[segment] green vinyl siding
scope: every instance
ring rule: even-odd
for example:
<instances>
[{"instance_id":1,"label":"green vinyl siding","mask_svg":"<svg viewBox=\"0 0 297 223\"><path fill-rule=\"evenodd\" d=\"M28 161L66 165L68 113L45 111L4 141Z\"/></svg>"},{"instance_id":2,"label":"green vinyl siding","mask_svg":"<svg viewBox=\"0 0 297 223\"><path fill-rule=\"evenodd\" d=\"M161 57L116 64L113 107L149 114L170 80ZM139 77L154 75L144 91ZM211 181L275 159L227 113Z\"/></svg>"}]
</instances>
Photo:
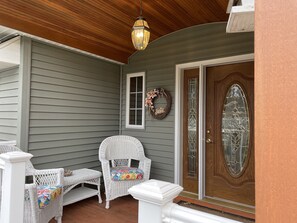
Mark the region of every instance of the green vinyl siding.
<instances>
[{"instance_id":1,"label":"green vinyl siding","mask_svg":"<svg viewBox=\"0 0 297 223\"><path fill-rule=\"evenodd\" d=\"M174 129L175 125L174 120L175 110L175 79L176 65L178 64L239 55L244 54L253 53L254 44L253 37L253 33L227 34L225 30L226 28L226 23L211 23L187 28L170 34L150 43L148 47L143 51L138 51L129 58L129 63L123 67L122 90L123 99L122 100L122 134L134 136L138 138L144 145L146 155L152 159L152 163L151 178L173 182L174 180ZM165 119L161 120L153 119L151 115L146 110L145 119L145 129L141 130L125 129L126 83L126 75L130 73L142 72L146 72L146 92L152 89L159 87L164 88L170 92L173 99L170 113Z\"/></svg>"},{"instance_id":2,"label":"green vinyl siding","mask_svg":"<svg viewBox=\"0 0 297 223\"><path fill-rule=\"evenodd\" d=\"M19 66L14 67L5 69L0 71L0 141L16 140L17 130L18 108L18 102L19 80Z\"/></svg>"},{"instance_id":3,"label":"green vinyl siding","mask_svg":"<svg viewBox=\"0 0 297 223\"><path fill-rule=\"evenodd\" d=\"M73 52L54 46L41 43L36 41L32 41L31 81L30 90L30 109L29 132L28 140L29 142L29 152L34 155L32 160L36 168L45 168L62 167L71 169L86 168L92 168L97 169L100 165L98 159L98 148L102 140L109 136L119 134L119 82L120 66L112 63Z\"/></svg>"}]
</instances>

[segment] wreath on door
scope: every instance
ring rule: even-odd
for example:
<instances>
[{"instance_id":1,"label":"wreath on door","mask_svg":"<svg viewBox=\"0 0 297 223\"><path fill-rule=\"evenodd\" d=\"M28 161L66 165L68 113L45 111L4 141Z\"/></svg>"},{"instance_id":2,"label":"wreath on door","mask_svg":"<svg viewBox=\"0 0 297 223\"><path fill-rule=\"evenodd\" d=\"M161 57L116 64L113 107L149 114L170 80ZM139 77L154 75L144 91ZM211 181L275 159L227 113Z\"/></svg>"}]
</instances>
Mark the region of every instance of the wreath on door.
<instances>
[{"instance_id":1,"label":"wreath on door","mask_svg":"<svg viewBox=\"0 0 297 223\"><path fill-rule=\"evenodd\" d=\"M149 110L149 111L153 118L160 120L165 118L168 114L169 113L171 108L172 98L169 92L163 88L156 88L146 93L147 96L145 100L145 108L146 106ZM166 105L164 106L156 107L155 103L159 98L164 98L166 101Z\"/></svg>"}]
</instances>

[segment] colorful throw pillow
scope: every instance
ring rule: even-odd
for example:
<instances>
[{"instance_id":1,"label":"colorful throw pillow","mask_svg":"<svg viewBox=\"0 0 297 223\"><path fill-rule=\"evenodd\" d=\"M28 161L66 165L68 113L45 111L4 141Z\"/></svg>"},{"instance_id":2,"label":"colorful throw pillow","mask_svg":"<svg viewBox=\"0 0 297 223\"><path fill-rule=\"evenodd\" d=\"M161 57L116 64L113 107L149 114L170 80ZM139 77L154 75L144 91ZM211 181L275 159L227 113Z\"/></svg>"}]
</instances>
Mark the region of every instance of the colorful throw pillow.
<instances>
[{"instance_id":1,"label":"colorful throw pillow","mask_svg":"<svg viewBox=\"0 0 297 223\"><path fill-rule=\"evenodd\" d=\"M59 196L62 194L62 187L61 185L55 186L47 186L41 185L43 186L37 186L38 204L40 209L44 208L49 205L51 201L53 201Z\"/></svg>"},{"instance_id":2,"label":"colorful throw pillow","mask_svg":"<svg viewBox=\"0 0 297 223\"><path fill-rule=\"evenodd\" d=\"M111 179L114 181L118 181L135 180L142 180L143 178L144 173L141 169L130 167L114 167L116 168L111 168Z\"/></svg>"}]
</instances>

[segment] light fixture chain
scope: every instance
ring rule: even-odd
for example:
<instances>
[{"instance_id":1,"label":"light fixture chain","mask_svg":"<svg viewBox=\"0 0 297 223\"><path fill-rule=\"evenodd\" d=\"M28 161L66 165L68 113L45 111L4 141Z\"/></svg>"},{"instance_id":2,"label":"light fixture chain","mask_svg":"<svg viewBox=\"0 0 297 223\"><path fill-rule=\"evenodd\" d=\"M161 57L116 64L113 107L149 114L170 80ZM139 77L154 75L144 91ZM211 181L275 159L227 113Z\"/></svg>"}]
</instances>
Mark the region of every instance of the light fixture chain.
<instances>
[{"instance_id":1,"label":"light fixture chain","mask_svg":"<svg viewBox=\"0 0 297 223\"><path fill-rule=\"evenodd\" d=\"M140 1L140 16L142 16L142 0L138 0Z\"/></svg>"}]
</instances>

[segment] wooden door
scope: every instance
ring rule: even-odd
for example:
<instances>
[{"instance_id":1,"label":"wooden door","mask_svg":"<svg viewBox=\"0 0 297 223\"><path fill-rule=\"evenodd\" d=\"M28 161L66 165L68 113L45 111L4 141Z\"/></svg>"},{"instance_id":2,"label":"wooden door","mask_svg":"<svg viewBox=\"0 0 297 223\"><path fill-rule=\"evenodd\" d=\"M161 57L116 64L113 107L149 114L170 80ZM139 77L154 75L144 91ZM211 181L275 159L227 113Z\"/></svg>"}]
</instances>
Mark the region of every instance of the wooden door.
<instances>
[{"instance_id":1,"label":"wooden door","mask_svg":"<svg viewBox=\"0 0 297 223\"><path fill-rule=\"evenodd\" d=\"M184 71L184 78L183 107L183 183L184 191L196 194L198 194L198 122L199 106L198 102L199 94L198 96L199 88L199 69L194 69Z\"/></svg>"},{"instance_id":2,"label":"wooden door","mask_svg":"<svg viewBox=\"0 0 297 223\"><path fill-rule=\"evenodd\" d=\"M212 67L207 68L206 72L207 76L206 119L206 174L205 191L207 197L217 198L254 206L255 204L255 184L254 139L254 63L251 62L242 63Z\"/></svg>"}]
</instances>

